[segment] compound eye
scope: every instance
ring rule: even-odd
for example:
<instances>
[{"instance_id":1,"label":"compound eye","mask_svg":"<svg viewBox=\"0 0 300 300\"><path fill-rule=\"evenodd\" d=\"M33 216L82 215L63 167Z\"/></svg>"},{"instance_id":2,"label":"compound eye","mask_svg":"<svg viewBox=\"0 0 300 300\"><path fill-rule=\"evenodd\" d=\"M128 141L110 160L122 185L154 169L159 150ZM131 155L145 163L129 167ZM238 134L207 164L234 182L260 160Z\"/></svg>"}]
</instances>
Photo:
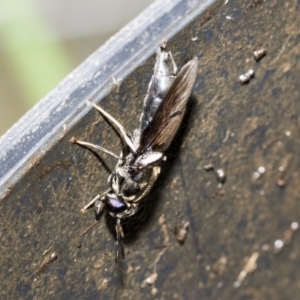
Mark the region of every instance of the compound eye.
<instances>
[{"instance_id":1,"label":"compound eye","mask_svg":"<svg viewBox=\"0 0 300 300\"><path fill-rule=\"evenodd\" d=\"M116 213L120 213L124 212L127 208L127 206L124 201L118 198L114 195L106 195L106 200L105 202L106 208L109 212Z\"/></svg>"}]
</instances>

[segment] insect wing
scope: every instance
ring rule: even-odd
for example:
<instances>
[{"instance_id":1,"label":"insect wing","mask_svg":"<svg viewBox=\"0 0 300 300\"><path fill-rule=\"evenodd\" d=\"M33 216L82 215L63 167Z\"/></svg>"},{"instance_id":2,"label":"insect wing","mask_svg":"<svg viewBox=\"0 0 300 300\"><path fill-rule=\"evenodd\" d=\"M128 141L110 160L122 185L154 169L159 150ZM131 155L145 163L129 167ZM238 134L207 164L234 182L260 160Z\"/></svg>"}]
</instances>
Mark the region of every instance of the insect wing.
<instances>
[{"instance_id":1,"label":"insect wing","mask_svg":"<svg viewBox=\"0 0 300 300\"><path fill-rule=\"evenodd\" d=\"M198 58L196 57L191 60L185 65L184 65L158 109L152 121L142 133L138 150L140 152L144 152L148 150L164 152L168 148L174 137L183 118L187 102L190 96L195 80L197 72Z\"/></svg>"},{"instance_id":2,"label":"insect wing","mask_svg":"<svg viewBox=\"0 0 300 300\"><path fill-rule=\"evenodd\" d=\"M155 65L154 72L149 85L148 92L145 98L144 103L143 113L141 117L141 131L144 131L149 125L152 121L155 115L158 108L168 92L174 81L176 79L177 69L175 62L172 56L171 52L167 51L166 47L166 43L162 43L157 52L156 61Z\"/></svg>"}]
</instances>

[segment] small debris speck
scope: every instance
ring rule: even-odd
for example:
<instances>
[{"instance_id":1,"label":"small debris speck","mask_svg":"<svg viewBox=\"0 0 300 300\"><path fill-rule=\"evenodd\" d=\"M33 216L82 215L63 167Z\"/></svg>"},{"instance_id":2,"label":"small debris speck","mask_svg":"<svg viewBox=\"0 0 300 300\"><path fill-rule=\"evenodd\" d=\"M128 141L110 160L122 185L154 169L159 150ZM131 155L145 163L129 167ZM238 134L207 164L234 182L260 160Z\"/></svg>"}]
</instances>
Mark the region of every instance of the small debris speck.
<instances>
[{"instance_id":1,"label":"small debris speck","mask_svg":"<svg viewBox=\"0 0 300 300\"><path fill-rule=\"evenodd\" d=\"M154 284L156 280L158 275L157 273L154 273L150 275L150 276L146 278L146 283L150 285L153 285Z\"/></svg>"},{"instance_id":2,"label":"small debris speck","mask_svg":"<svg viewBox=\"0 0 300 300\"><path fill-rule=\"evenodd\" d=\"M284 187L286 183L284 179L278 179L277 181L277 185L282 188Z\"/></svg>"},{"instance_id":3,"label":"small debris speck","mask_svg":"<svg viewBox=\"0 0 300 300\"><path fill-rule=\"evenodd\" d=\"M256 172L253 173L253 178L256 179L258 179L260 177L260 173Z\"/></svg>"},{"instance_id":4,"label":"small debris speck","mask_svg":"<svg viewBox=\"0 0 300 300\"><path fill-rule=\"evenodd\" d=\"M215 170L214 169L214 165L211 163L208 164L203 166L204 170L208 171L207 172Z\"/></svg>"},{"instance_id":5,"label":"small debris speck","mask_svg":"<svg viewBox=\"0 0 300 300\"><path fill-rule=\"evenodd\" d=\"M258 61L263 57L266 55L266 50L263 48L260 49L253 52L253 53L256 60L257 61Z\"/></svg>"},{"instance_id":6,"label":"small debris speck","mask_svg":"<svg viewBox=\"0 0 300 300\"><path fill-rule=\"evenodd\" d=\"M254 252L248 260L242 271L239 274L237 279L234 283L233 286L236 288L240 286L242 282L248 274L253 273L257 267L257 260L259 257L259 252Z\"/></svg>"},{"instance_id":7,"label":"small debris speck","mask_svg":"<svg viewBox=\"0 0 300 300\"><path fill-rule=\"evenodd\" d=\"M263 244L261 250L262 248L262 251L266 252L270 250L270 246L267 244Z\"/></svg>"},{"instance_id":8,"label":"small debris speck","mask_svg":"<svg viewBox=\"0 0 300 300\"><path fill-rule=\"evenodd\" d=\"M254 71L251 69L249 70L245 73L239 76L239 80L241 84L243 84L248 83L250 79L254 76Z\"/></svg>"},{"instance_id":9,"label":"small debris speck","mask_svg":"<svg viewBox=\"0 0 300 300\"><path fill-rule=\"evenodd\" d=\"M182 223L175 227L175 234L177 241L181 244L183 244L184 243L186 238L189 225L189 222L185 222L183 221Z\"/></svg>"},{"instance_id":10,"label":"small debris speck","mask_svg":"<svg viewBox=\"0 0 300 300\"><path fill-rule=\"evenodd\" d=\"M276 240L274 243L275 248L280 249L284 246L284 242L281 240Z\"/></svg>"},{"instance_id":11,"label":"small debris speck","mask_svg":"<svg viewBox=\"0 0 300 300\"><path fill-rule=\"evenodd\" d=\"M164 214L162 214L159 219L158 222L161 226L162 225L166 223L166 219Z\"/></svg>"},{"instance_id":12,"label":"small debris speck","mask_svg":"<svg viewBox=\"0 0 300 300\"><path fill-rule=\"evenodd\" d=\"M217 178L218 182L222 184L224 183L226 179L226 175L224 170L223 169L219 169L215 172L217 172Z\"/></svg>"},{"instance_id":13,"label":"small debris speck","mask_svg":"<svg viewBox=\"0 0 300 300\"><path fill-rule=\"evenodd\" d=\"M291 230L293 231L297 231L299 228L299 223L297 222L292 222L291 225Z\"/></svg>"},{"instance_id":14,"label":"small debris speck","mask_svg":"<svg viewBox=\"0 0 300 300\"><path fill-rule=\"evenodd\" d=\"M151 291L152 296L156 296L158 292L157 288L153 287Z\"/></svg>"},{"instance_id":15,"label":"small debris speck","mask_svg":"<svg viewBox=\"0 0 300 300\"><path fill-rule=\"evenodd\" d=\"M55 261L58 257L58 254L56 252L52 252L50 255L50 257L49 261L51 262Z\"/></svg>"}]
</instances>

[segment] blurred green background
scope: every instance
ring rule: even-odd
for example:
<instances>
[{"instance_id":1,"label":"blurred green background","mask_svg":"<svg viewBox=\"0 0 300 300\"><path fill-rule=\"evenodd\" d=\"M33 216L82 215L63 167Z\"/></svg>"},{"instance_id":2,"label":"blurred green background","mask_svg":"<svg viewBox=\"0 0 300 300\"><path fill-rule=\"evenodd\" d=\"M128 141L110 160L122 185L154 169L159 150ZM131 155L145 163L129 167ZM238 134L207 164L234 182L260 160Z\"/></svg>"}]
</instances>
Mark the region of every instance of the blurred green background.
<instances>
[{"instance_id":1,"label":"blurred green background","mask_svg":"<svg viewBox=\"0 0 300 300\"><path fill-rule=\"evenodd\" d=\"M153 2L153 0L76 0L69 1L63 0L0 0L0 105L0 137L10 127L28 110L51 90L70 72L98 48L111 36Z\"/></svg>"}]
</instances>

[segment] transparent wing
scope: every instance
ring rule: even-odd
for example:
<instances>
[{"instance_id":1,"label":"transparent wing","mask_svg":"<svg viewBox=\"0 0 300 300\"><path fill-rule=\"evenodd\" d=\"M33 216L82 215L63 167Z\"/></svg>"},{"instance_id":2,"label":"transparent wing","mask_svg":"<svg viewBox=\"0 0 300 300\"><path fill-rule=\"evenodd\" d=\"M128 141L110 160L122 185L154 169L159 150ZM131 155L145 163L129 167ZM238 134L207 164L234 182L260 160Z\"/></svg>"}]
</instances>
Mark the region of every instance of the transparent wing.
<instances>
[{"instance_id":1,"label":"transparent wing","mask_svg":"<svg viewBox=\"0 0 300 300\"><path fill-rule=\"evenodd\" d=\"M148 91L144 101L144 105L143 112L141 116L141 123L140 130L143 131L147 128L152 121L155 115L158 108L165 97L168 91L176 78L177 68L174 60L172 56L171 52L167 51L166 46L166 41L162 41L157 51L155 67L154 68L154 73L149 84Z\"/></svg>"},{"instance_id":2,"label":"transparent wing","mask_svg":"<svg viewBox=\"0 0 300 300\"><path fill-rule=\"evenodd\" d=\"M141 134L141 137L138 152L142 153L150 149L154 151L163 152L168 148L174 137L182 120L186 107L187 102L189 98L196 78L198 62L198 58L196 57L191 60L182 68L168 92L157 110L153 119Z\"/></svg>"}]
</instances>

